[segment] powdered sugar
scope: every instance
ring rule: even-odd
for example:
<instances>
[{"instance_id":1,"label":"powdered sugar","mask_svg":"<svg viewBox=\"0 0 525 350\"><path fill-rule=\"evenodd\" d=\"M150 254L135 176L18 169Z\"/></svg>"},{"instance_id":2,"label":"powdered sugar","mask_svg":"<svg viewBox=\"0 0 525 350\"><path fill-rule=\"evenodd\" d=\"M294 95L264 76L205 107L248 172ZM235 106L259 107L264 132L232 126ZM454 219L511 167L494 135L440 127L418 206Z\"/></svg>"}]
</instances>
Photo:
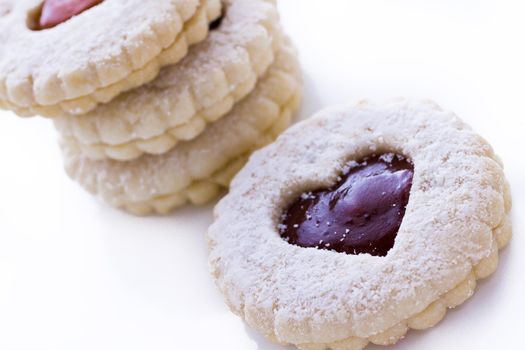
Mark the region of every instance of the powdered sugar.
<instances>
[{"instance_id":1,"label":"powdered sugar","mask_svg":"<svg viewBox=\"0 0 525 350\"><path fill-rule=\"evenodd\" d=\"M124 162L109 160L94 161L83 155L76 146L74 140L65 140L63 147L67 171L70 176L82 184L86 189L99 195L110 204L128 208L135 205L140 205L140 213L146 213L152 210L153 203L166 197L171 199L181 194L186 195L186 191L199 181L218 182L212 177L231 162L270 142L291 122L291 113L297 109L301 92L301 85L300 71L295 51L288 40L283 40L276 54L276 60L251 94L236 105L230 113L221 120L208 126L200 136L191 141L180 143L167 153L160 155L146 155L132 161ZM219 182L223 187L230 182L228 178ZM210 188L217 192L217 186L204 187L203 192ZM187 200L185 196L176 204L181 205ZM166 209L172 209L175 204L170 204ZM239 169L235 168L233 174Z\"/></svg>"},{"instance_id":2,"label":"powdered sugar","mask_svg":"<svg viewBox=\"0 0 525 350\"><path fill-rule=\"evenodd\" d=\"M199 0L171 0L167 1L143 0L116 0L106 1L55 27L39 31L33 31L27 27L28 16L39 13L32 10L42 3L38 0L2 0L12 6L11 14L0 19L0 32L6 33L7 40L0 42L0 51L8 49L9 53L0 64L0 102L5 102L8 107L23 109L26 113L34 107L55 105L61 102L87 96L104 87L113 86L112 90L125 88L126 83L133 86L138 77L128 82L133 73L142 72L142 76L156 75L155 68L162 63L154 61L174 43L186 24L196 12L199 4ZM208 1L218 0L203 0L204 5Z\"/></svg>"},{"instance_id":3,"label":"powdered sugar","mask_svg":"<svg viewBox=\"0 0 525 350\"><path fill-rule=\"evenodd\" d=\"M81 116L66 115L56 119L56 126L65 136L77 139L86 148L107 150L101 157L116 158L110 154L112 149L129 149L127 160L135 158L144 153L160 154L167 151L179 141L195 138L204 128L207 123L214 122L223 116L233 107L234 103L245 97L255 86L256 82L266 71L274 59L274 53L277 48L280 30L276 7L264 0L236 0L224 2L225 14L220 26L209 34L205 41L193 47L185 58L176 65L165 68L157 78L150 83L120 96L111 102L98 108L92 112ZM200 121L200 127L188 131L186 125ZM164 142L156 142L161 137Z\"/></svg>"},{"instance_id":4,"label":"powdered sugar","mask_svg":"<svg viewBox=\"0 0 525 350\"><path fill-rule=\"evenodd\" d=\"M490 147L455 116L426 101L396 100L383 105L365 101L324 111L288 130L273 144L254 154L247 165L232 182L230 194L221 201L215 209L216 220L209 230L210 260L217 283L230 306L252 326L280 342L299 344L327 344L356 337L363 340L372 339L405 321L400 337L406 332L406 320L420 313L468 278L472 271L497 256L497 231L504 225L510 207L503 173ZM350 160L363 158L373 152L406 154L413 162L415 169L410 200L394 246L386 257L375 257L365 254L355 256L291 245L281 239L277 226L284 208L302 194L317 188L331 186L344 167L352 166Z\"/></svg>"}]
</instances>

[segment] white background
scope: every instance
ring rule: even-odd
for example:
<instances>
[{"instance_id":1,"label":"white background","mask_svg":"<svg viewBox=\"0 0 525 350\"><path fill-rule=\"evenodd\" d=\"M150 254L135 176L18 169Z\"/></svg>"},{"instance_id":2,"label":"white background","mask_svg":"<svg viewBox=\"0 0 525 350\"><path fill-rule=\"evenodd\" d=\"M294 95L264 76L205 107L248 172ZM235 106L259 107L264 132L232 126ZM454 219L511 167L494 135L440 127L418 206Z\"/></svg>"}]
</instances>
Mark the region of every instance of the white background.
<instances>
[{"instance_id":1,"label":"white background","mask_svg":"<svg viewBox=\"0 0 525 350\"><path fill-rule=\"evenodd\" d=\"M183 209L167 217L136 218L105 206L87 194L64 174L53 128L48 120L18 118L7 112L0 113L0 349L106 350L181 349L276 350L285 348L268 343L228 311L208 274L204 233L211 220L211 207ZM523 217L525 194L525 53L523 49L525 29L523 1L438 0L412 1L281 0L280 7L284 27L299 47L305 75L305 97L302 118L322 107L360 97L383 98L393 96L427 97L454 111L491 142L504 161L513 192L515 234L510 246L503 252L497 274L480 284L475 297L459 308L448 313L444 321L429 331L413 332L391 349L418 349L433 350L523 348L525 300Z\"/></svg>"}]
</instances>

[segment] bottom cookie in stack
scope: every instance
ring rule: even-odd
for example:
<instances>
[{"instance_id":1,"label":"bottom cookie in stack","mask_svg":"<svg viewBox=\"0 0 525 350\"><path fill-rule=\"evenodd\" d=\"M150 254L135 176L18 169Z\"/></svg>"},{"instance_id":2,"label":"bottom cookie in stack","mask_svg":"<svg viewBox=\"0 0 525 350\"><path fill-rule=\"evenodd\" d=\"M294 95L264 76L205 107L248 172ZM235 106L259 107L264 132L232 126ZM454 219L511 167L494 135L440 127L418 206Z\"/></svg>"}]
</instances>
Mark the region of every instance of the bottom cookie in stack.
<instances>
[{"instance_id":1,"label":"bottom cookie in stack","mask_svg":"<svg viewBox=\"0 0 525 350\"><path fill-rule=\"evenodd\" d=\"M260 80L252 93L236 105L228 115L210 126L194 140L181 143L163 155L145 155L132 161L94 160L82 154L78 145L73 139L63 138L61 144L65 162L65 169L70 177L81 184L86 190L100 197L109 204L139 215L153 213L165 213L188 202L195 204L203 204L216 197L222 190L228 186L231 179L242 167L252 152L271 142L285 129L291 124L293 114L299 107L302 91L302 81L296 51L286 38L277 52L275 61L265 75Z\"/></svg>"}]
</instances>

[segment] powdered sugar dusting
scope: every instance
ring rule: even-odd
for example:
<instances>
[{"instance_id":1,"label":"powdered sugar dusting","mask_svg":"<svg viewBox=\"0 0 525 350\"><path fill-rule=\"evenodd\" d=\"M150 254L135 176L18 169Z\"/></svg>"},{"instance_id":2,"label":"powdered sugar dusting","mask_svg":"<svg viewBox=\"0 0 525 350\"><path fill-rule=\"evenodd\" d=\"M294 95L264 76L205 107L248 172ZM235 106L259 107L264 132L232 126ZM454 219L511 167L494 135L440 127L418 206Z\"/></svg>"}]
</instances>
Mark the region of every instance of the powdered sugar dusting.
<instances>
[{"instance_id":1,"label":"powdered sugar dusting","mask_svg":"<svg viewBox=\"0 0 525 350\"><path fill-rule=\"evenodd\" d=\"M12 15L5 20L0 20L0 33L6 33L7 40L0 42L0 51L5 50L10 52L0 64L0 78L7 82L8 95L0 95L0 100L6 100L20 107L27 107L37 104L52 104L90 94L97 89L121 81L134 71L141 69L172 43L183 29L184 22L191 18L199 5L199 0L171 0L167 1L143 0L118 0L106 1L55 27L39 31L33 31L27 27L27 16L39 3L31 0L4 0L12 9Z\"/></svg>"},{"instance_id":2,"label":"powdered sugar dusting","mask_svg":"<svg viewBox=\"0 0 525 350\"><path fill-rule=\"evenodd\" d=\"M82 154L74 141L64 140L63 147L67 171L70 176L79 182L90 191L96 193L112 205L121 206L149 203L164 196L174 196L187 190L197 180L205 181L232 161L271 141L281 129L272 127L280 121L286 127L291 121L291 113L296 110L301 90L300 70L295 51L288 40L282 40L275 61L264 77L260 79L256 88L250 95L237 104L229 114L219 121L208 126L201 135L190 141L178 144L170 151L161 155L146 155L132 161L124 162L109 160L94 161Z\"/></svg>"},{"instance_id":3,"label":"powdered sugar dusting","mask_svg":"<svg viewBox=\"0 0 525 350\"><path fill-rule=\"evenodd\" d=\"M229 305L252 326L284 343L305 344L327 344L350 337L358 337L366 341L417 314L472 275L474 269L493 258L495 244L494 233L506 220L509 207L506 203L504 174L490 147L455 116L428 102L396 100L385 104L363 101L350 105L329 109L289 129L273 144L254 154L247 165L232 182L231 191L215 208L216 220L209 230L210 260L214 276ZM385 154L385 161L394 159L387 153L402 153L411 159L415 167L414 178L409 203L394 246L385 257L375 257L365 254L355 256L290 245L280 237L278 224L284 208L299 196L307 196L309 191L335 183L338 174L352 166L346 159L360 159L376 152Z\"/></svg>"},{"instance_id":4,"label":"powdered sugar dusting","mask_svg":"<svg viewBox=\"0 0 525 350\"><path fill-rule=\"evenodd\" d=\"M81 116L64 116L56 119L56 124L62 134L67 135L92 148L131 148L136 159L146 150L140 147L143 143L162 137L172 140L161 144L168 149L159 149L155 145L153 153L162 153L167 151L179 141L196 137L200 132L189 133L179 130L199 118L202 124L216 121L223 116L232 108L234 103L245 97L255 86L256 80L264 74L272 62L280 33L275 6L263 0L225 1L225 15L220 26L209 34L205 41L192 47L187 56L176 65L164 68L156 79L142 87L121 95L111 102L98 108L92 112Z\"/></svg>"}]
</instances>

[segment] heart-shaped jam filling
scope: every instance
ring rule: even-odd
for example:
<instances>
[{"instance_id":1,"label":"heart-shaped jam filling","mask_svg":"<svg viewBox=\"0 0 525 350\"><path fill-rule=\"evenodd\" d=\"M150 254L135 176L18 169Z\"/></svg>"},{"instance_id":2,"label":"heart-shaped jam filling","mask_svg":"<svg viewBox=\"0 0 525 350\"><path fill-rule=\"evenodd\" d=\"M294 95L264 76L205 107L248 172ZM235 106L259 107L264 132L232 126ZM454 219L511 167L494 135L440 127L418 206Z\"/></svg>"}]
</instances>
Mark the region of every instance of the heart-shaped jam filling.
<instances>
[{"instance_id":1,"label":"heart-shaped jam filling","mask_svg":"<svg viewBox=\"0 0 525 350\"><path fill-rule=\"evenodd\" d=\"M279 227L281 236L289 243L303 247L311 247L336 251L341 253L354 254L368 253L374 256L385 256L394 244L396 236L402 221L409 198L413 175L413 164L401 155L389 153L378 156L374 155L358 162L353 161L348 164L339 182L334 186L326 189L305 193L288 208Z\"/></svg>"},{"instance_id":2,"label":"heart-shaped jam filling","mask_svg":"<svg viewBox=\"0 0 525 350\"><path fill-rule=\"evenodd\" d=\"M79 14L92 7L104 1L105 0L45 0L42 9L40 17L38 21L38 29L44 29L51 28L66 21L74 16Z\"/></svg>"}]
</instances>

